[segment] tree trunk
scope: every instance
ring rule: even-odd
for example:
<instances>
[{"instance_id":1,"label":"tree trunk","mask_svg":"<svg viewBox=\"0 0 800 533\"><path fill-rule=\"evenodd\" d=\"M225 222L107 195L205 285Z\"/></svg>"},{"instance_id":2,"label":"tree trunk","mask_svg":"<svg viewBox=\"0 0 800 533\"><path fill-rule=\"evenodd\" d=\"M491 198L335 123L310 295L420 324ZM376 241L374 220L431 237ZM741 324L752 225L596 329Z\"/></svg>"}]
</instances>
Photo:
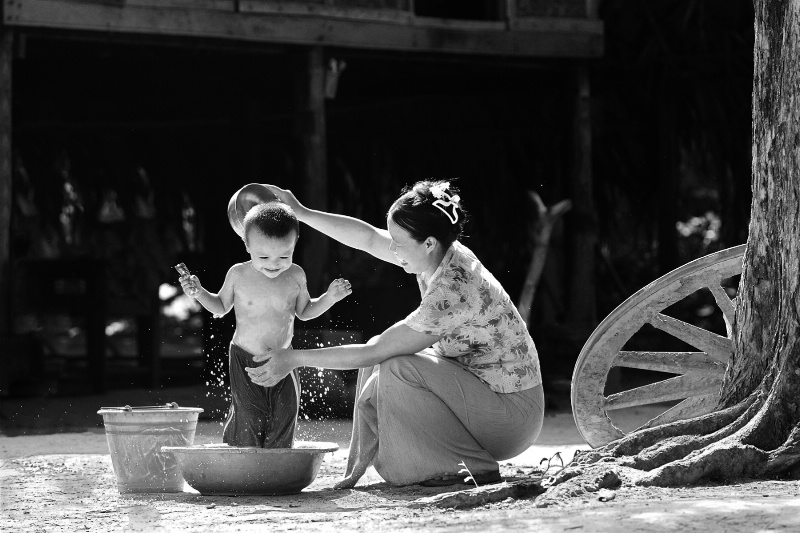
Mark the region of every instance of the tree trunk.
<instances>
[{"instance_id":1,"label":"tree trunk","mask_svg":"<svg viewBox=\"0 0 800 533\"><path fill-rule=\"evenodd\" d=\"M719 410L701 417L633 432L622 439L576 458L574 465L555 476L551 484L579 485L610 466L628 469L628 478L642 485L686 485L705 479L755 478L782 473L800 473L800 331L800 176L800 63L800 0L755 0L755 73L753 93L753 160L751 221L734 321L734 349L722 387Z\"/></svg>"},{"instance_id":2,"label":"tree trunk","mask_svg":"<svg viewBox=\"0 0 800 533\"><path fill-rule=\"evenodd\" d=\"M768 391L778 372L797 369L798 360L798 270L800 258L800 232L797 224L800 218L798 167L800 160L797 153L800 136L800 104L797 85L800 72L795 55L800 52L799 1L762 2L756 2L756 34L754 64L755 71L753 97L753 166L751 220L736 317L734 357L723 387L723 401L729 405L741 400L766 378L764 385ZM792 369L784 368L786 363L793 365Z\"/></svg>"},{"instance_id":3,"label":"tree trunk","mask_svg":"<svg viewBox=\"0 0 800 533\"><path fill-rule=\"evenodd\" d=\"M800 265L800 154L800 90L800 68L796 60L800 47L800 0L780 1L755 1L756 33L754 58L753 123L753 165L751 219L735 325L734 355L723 387L722 401L727 405L735 404L757 387L770 392L763 411L764 424L753 436L755 445L770 449L783 443L789 431L799 425L800 411L797 401L800 396L800 295L799 279Z\"/></svg>"}]
</instances>

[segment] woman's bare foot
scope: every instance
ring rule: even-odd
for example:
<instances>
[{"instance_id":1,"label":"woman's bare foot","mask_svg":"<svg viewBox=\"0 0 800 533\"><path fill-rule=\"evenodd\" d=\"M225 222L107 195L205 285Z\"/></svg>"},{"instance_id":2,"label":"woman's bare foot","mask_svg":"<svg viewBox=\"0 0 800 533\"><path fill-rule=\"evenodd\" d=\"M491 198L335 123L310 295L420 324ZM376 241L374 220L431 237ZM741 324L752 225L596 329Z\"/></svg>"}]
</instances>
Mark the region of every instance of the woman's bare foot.
<instances>
[{"instance_id":1,"label":"woman's bare foot","mask_svg":"<svg viewBox=\"0 0 800 533\"><path fill-rule=\"evenodd\" d=\"M334 485L334 489L337 490L353 488L366 471L367 467L362 467L358 464L354 466L354 467L351 473L345 476L346 477Z\"/></svg>"},{"instance_id":2,"label":"woman's bare foot","mask_svg":"<svg viewBox=\"0 0 800 533\"><path fill-rule=\"evenodd\" d=\"M347 476L341 481L336 483L333 488L336 490L339 490L353 488L356 484L359 478L359 477L355 476L351 474L351 475Z\"/></svg>"}]
</instances>

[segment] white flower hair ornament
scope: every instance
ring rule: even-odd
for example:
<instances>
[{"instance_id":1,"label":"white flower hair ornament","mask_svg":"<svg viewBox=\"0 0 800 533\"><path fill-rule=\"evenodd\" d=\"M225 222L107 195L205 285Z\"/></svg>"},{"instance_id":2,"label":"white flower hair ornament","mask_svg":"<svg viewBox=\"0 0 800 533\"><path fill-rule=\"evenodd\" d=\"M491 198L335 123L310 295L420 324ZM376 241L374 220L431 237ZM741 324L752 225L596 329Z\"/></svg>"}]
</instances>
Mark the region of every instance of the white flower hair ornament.
<instances>
[{"instance_id":1,"label":"white flower hair ornament","mask_svg":"<svg viewBox=\"0 0 800 533\"><path fill-rule=\"evenodd\" d=\"M450 185L449 182L442 182L430 187L430 192L436 199L432 204L445 214L453 225L458 222L458 214L457 210L460 206L460 197L457 195L451 195L446 192Z\"/></svg>"}]
</instances>

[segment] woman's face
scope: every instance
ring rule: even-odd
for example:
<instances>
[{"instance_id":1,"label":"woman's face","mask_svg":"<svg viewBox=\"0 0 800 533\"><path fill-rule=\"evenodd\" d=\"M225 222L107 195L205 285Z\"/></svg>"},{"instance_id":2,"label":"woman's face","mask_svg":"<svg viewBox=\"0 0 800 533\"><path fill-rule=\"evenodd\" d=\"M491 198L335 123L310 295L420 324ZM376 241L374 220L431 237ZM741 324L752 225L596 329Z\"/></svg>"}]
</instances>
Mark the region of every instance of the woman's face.
<instances>
[{"instance_id":1,"label":"woman's face","mask_svg":"<svg viewBox=\"0 0 800 533\"><path fill-rule=\"evenodd\" d=\"M431 269L432 264L431 243L431 238L421 243L417 242L408 231L404 229L389 218L387 220L387 228L391 237L390 250L397 258L400 264L408 273L417 274L424 273Z\"/></svg>"}]
</instances>

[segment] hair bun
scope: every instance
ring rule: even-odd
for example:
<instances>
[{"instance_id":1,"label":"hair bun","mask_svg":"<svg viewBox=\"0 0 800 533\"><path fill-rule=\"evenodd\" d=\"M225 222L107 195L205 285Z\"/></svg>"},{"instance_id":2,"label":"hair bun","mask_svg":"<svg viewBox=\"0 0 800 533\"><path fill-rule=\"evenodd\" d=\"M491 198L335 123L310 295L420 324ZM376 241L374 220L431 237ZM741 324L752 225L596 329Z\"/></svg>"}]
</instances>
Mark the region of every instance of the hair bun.
<instances>
[{"instance_id":1,"label":"hair bun","mask_svg":"<svg viewBox=\"0 0 800 533\"><path fill-rule=\"evenodd\" d=\"M425 180L404 187L400 197L393 204L389 211L389 215L394 222L410 233L417 242L422 242L428 237L434 237L447 248L458 239L463 229L467 214L462 205L458 189L450 186L450 182L441 180Z\"/></svg>"}]
</instances>

